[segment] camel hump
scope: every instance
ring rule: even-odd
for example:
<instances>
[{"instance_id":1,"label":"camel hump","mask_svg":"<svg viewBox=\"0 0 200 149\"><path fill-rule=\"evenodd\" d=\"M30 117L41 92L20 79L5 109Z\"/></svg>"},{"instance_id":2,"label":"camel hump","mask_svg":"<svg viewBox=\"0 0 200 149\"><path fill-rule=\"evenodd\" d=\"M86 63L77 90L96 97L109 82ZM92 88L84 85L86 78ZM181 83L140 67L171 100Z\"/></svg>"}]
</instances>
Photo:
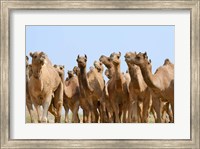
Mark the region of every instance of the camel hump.
<instances>
[{"instance_id":1,"label":"camel hump","mask_svg":"<svg viewBox=\"0 0 200 149\"><path fill-rule=\"evenodd\" d=\"M170 61L167 57L167 60L166 58L163 65L167 65L172 63Z\"/></svg>"}]
</instances>

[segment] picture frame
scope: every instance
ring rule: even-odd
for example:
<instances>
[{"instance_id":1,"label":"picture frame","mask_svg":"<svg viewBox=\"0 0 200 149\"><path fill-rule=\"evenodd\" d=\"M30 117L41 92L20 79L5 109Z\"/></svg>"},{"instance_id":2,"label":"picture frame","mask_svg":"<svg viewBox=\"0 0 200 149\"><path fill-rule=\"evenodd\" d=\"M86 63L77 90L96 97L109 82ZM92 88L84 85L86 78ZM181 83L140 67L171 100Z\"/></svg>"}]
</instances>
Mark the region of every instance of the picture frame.
<instances>
[{"instance_id":1,"label":"picture frame","mask_svg":"<svg viewBox=\"0 0 200 149\"><path fill-rule=\"evenodd\" d=\"M200 119L199 110L200 89L199 84L200 80L199 79L199 65L200 61L199 54L199 28L200 22L199 5L199 1L104 1L106 0L100 1L25 1L17 0L15 1L1 1L1 70L1 116L0 118L1 122L1 148L14 148L12 147L21 148L89 148L145 148L149 147L152 148L199 148L199 136L200 132L199 128L200 124L199 123ZM191 134L191 138L188 140L119 140L49 140L25 140L18 140L10 139L10 96L10 91L12 83L9 78L11 74L10 73L10 30L10 16L11 10L21 10L34 10L32 9L41 10L58 10L69 9L78 10L82 9L87 10L98 10L96 9L105 10L119 9L122 10L126 9L141 10L190 10L191 22L191 27L190 38L191 42L190 47L191 58L190 65L190 72L191 76L190 80L191 90L190 88L191 112L190 114L191 118L191 128L190 130Z\"/></svg>"}]
</instances>

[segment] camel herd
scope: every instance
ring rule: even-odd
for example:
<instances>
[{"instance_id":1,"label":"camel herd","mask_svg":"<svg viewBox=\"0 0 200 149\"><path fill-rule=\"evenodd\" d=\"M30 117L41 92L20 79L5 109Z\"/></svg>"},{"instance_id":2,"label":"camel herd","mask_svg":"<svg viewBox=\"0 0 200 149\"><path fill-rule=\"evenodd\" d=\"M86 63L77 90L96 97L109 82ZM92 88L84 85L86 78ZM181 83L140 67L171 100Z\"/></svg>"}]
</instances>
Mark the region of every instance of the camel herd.
<instances>
[{"instance_id":1,"label":"camel herd","mask_svg":"<svg viewBox=\"0 0 200 149\"><path fill-rule=\"evenodd\" d=\"M101 55L98 61L94 61L94 66L91 66L89 72L86 71L87 63L87 55L81 56L78 55L76 60L77 64L72 70L67 72L68 76L65 80L64 75L64 66L60 65L53 65L46 54L43 52L35 52L29 54L33 61L29 64L29 59L26 55L26 105L30 115L31 122L48 123L48 113L50 112L55 118L55 123L61 123L62 108L64 107L65 113L65 117L64 119L67 124L69 121L69 110L71 110L72 114L71 122L76 123L146 123L150 122L149 117L150 113L153 115L155 122L159 123L164 122L174 122L174 64L171 63L169 59L165 60L163 65L158 68L153 75L151 62L146 53L127 52L124 57L128 67L128 69L126 73L121 72L120 67L121 60L120 62L121 53L113 53L109 56ZM82 118L80 118L79 108L81 108L83 112ZM107 83L104 79L103 72L108 79ZM37 114L37 119L34 115L35 109ZM104 66L107 68L104 73Z\"/></svg>"}]
</instances>

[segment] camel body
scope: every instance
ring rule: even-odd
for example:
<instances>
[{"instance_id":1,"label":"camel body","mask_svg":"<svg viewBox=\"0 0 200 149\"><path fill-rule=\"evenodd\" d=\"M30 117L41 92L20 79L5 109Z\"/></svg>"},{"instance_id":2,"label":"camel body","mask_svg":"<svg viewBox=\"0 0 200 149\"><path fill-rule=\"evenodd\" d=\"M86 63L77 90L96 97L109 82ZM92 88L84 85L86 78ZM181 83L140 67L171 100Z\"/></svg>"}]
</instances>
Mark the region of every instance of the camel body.
<instances>
[{"instance_id":1,"label":"camel body","mask_svg":"<svg viewBox=\"0 0 200 149\"><path fill-rule=\"evenodd\" d=\"M138 53L134 59L133 57L133 62L140 67L143 77L146 83L151 90L152 91L153 105L156 111L157 111L159 123L161 120L160 116L161 118L160 111L161 111L160 106L161 108L160 103L155 104L153 103L159 102L160 99L164 101L170 102L173 113L174 113L174 66L167 58L165 61L163 65L158 68L154 74L152 74L151 69L149 66L149 62L148 57L146 53Z\"/></svg>"},{"instance_id":2,"label":"camel body","mask_svg":"<svg viewBox=\"0 0 200 149\"><path fill-rule=\"evenodd\" d=\"M43 52L37 52L33 53L29 53L32 58L32 68L33 74L30 79L29 84L29 93L36 109L38 114L38 121L45 122L47 122L47 116L49 107L51 103L53 104L57 111L57 114L55 118L55 122L60 122L61 118L61 113L63 101L63 86L62 81L59 75L50 62L47 57ZM43 113L41 113L40 108L41 105L43 108Z\"/></svg>"}]
</instances>

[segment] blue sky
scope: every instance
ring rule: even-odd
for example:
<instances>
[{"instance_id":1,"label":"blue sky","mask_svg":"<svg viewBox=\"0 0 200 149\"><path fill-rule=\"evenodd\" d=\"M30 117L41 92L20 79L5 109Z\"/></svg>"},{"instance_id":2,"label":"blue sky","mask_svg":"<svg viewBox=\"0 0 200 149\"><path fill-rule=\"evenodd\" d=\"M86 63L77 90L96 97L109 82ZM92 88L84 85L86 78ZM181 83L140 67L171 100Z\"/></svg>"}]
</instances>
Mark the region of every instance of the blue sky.
<instances>
[{"instance_id":1,"label":"blue sky","mask_svg":"<svg viewBox=\"0 0 200 149\"><path fill-rule=\"evenodd\" d=\"M82 55L86 54L88 58L87 65L87 71L91 65L92 67L94 61L99 59L100 56L103 55L109 56L112 52L122 52L121 61L121 69L124 73L128 68L124 60L124 56L126 52L132 51L141 52L147 52L149 58L152 60L153 72L160 66L163 65L165 59L168 58L174 63L175 43L175 26L26 26L26 55L30 56L29 55L30 52L41 51L45 52L51 60L53 64L65 65L65 75L68 70L72 70L77 64L76 59L78 54Z\"/></svg>"}]
</instances>

